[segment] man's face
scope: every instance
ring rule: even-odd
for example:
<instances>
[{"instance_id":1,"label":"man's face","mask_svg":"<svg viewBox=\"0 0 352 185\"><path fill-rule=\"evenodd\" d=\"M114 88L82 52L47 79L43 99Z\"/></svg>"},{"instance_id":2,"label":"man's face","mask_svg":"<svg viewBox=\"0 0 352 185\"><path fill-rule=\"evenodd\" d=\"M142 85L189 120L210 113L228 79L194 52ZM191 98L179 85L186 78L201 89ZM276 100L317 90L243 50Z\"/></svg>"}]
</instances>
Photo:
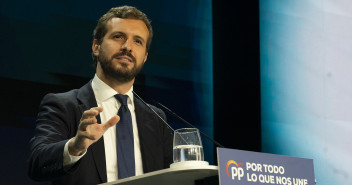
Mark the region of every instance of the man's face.
<instances>
[{"instance_id":1,"label":"man's face","mask_svg":"<svg viewBox=\"0 0 352 185\"><path fill-rule=\"evenodd\" d=\"M94 53L98 58L102 71L106 77L115 79L121 82L128 82L134 79L139 72L142 68L147 58L146 45L149 34L149 32L146 26L143 21L139 20L131 19L113 18L108 21L106 26L107 32L104 37L102 43L98 45Z\"/></svg>"}]
</instances>

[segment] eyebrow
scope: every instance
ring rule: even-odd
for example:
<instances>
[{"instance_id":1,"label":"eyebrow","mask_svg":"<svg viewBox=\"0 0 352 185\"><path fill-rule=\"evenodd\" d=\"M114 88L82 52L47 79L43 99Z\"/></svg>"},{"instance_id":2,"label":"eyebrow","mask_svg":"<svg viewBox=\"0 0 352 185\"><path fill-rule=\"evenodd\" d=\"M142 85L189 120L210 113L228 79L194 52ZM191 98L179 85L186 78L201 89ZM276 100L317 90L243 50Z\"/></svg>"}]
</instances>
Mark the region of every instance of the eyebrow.
<instances>
[{"instance_id":1,"label":"eyebrow","mask_svg":"<svg viewBox=\"0 0 352 185\"><path fill-rule=\"evenodd\" d=\"M138 39L139 39L144 43L146 43L145 39L142 37L138 35L134 35L133 38ZM126 36L127 34L123 32L117 31L113 32L109 35L112 36L116 34L121 34Z\"/></svg>"},{"instance_id":2,"label":"eyebrow","mask_svg":"<svg viewBox=\"0 0 352 185\"><path fill-rule=\"evenodd\" d=\"M136 35L136 36L133 37L139 39L144 43L147 41L143 40L145 39L140 36Z\"/></svg>"}]
</instances>

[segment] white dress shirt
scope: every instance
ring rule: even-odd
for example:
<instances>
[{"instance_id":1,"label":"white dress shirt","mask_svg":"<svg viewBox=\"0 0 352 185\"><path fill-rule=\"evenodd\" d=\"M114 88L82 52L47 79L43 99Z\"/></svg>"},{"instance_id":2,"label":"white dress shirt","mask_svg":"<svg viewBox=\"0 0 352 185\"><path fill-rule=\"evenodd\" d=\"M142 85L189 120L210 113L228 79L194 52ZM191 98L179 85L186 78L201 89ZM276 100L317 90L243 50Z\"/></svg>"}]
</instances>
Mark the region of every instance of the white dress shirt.
<instances>
[{"instance_id":1,"label":"white dress shirt","mask_svg":"<svg viewBox=\"0 0 352 185\"><path fill-rule=\"evenodd\" d=\"M96 101L99 107L103 107L103 112L100 113L101 124L109 120L112 116L116 115L121 105L119 101L113 96L119 93L117 92L101 80L95 75L92 81L92 86ZM104 142L106 164L107 178L107 182L118 180L117 160L116 139L116 126L113 126L106 131L103 136ZM143 174L143 170L139 139L134 106L133 92L133 87L125 94L129 96L128 97L127 103L131 113L133 130L134 144L135 166L135 174L139 175ZM86 154L79 156L71 156L68 151L68 141L65 146L64 153L64 168L69 168L81 158Z\"/></svg>"}]
</instances>

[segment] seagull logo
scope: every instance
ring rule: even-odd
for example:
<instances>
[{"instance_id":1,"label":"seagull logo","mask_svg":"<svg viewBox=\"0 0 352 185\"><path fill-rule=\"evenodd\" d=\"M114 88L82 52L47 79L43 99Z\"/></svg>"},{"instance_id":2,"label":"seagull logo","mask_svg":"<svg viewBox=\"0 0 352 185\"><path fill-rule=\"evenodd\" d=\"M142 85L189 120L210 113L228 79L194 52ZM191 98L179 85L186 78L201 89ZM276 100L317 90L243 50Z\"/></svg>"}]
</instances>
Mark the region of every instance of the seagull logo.
<instances>
[{"instance_id":1,"label":"seagull logo","mask_svg":"<svg viewBox=\"0 0 352 185\"><path fill-rule=\"evenodd\" d=\"M237 163L237 162L233 160L229 160L227 163L226 168L227 175L230 177L230 175L228 169L228 168L230 164L235 164L238 168L241 164L242 165L244 164L240 162L241 163Z\"/></svg>"}]
</instances>

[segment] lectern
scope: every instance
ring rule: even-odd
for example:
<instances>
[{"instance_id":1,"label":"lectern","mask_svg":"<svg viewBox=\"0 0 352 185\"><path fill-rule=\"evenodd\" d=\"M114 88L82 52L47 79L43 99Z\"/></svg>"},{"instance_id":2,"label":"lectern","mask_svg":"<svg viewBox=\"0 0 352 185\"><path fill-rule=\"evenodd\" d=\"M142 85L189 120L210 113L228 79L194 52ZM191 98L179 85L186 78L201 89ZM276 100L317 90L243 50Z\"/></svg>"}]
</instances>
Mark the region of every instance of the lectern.
<instances>
[{"instance_id":1,"label":"lectern","mask_svg":"<svg viewBox=\"0 0 352 185\"><path fill-rule=\"evenodd\" d=\"M218 162L219 166L205 165L208 162L200 161L188 161L186 166L183 162L177 163L173 163L170 168L152 172L141 175L103 184L104 185L196 185L200 184L211 185L216 184L227 185L231 185L235 184L240 185L262 185L266 184L270 185L275 184L280 185L284 184L307 185L315 185L313 160L311 159L299 158L287 156L254 152L233 149L217 148L218 152ZM215 177L216 183L213 178L208 177ZM198 181L203 179L207 181ZM193 165L195 164L203 164L201 165Z\"/></svg>"},{"instance_id":2,"label":"lectern","mask_svg":"<svg viewBox=\"0 0 352 185\"><path fill-rule=\"evenodd\" d=\"M200 166L184 166L169 168L157 171L152 172L137 176L135 176L112 182L101 184L102 185L195 185L195 181L203 179L209 177L218 175L218 167L211 165L202 165Z\"/></svg>"}]
</instances>

